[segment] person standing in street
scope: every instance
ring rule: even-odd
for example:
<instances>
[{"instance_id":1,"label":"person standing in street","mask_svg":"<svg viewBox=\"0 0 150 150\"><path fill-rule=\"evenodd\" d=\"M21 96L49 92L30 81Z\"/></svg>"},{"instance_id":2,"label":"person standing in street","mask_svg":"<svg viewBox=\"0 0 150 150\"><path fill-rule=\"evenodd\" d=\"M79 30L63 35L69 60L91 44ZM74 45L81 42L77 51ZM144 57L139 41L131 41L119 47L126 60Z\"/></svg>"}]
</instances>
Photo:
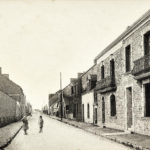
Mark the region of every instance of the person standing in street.
<instances>
[{"instance_id":1,"label":"person standing in street","mask_svg":"<svg viewBox=\"0 0 150 150\"><path fill-rule=\"evenodd\" d=\"M29 129L27 117L25 115L22 120L23 124L23 126L24 134L27 135L27 130Z\"/></svg>"},{"instance_id":2,"label":"person standing in street","mask_svg":"<svg viewBox=\"0 0 150 150\"><path fill-rule=\"evenodd\" d=\"M44 121L41 115L39 118L39 126L40 130L39 128L39 133L43 132L43 127Z\"/></svg>"}]
</instances>

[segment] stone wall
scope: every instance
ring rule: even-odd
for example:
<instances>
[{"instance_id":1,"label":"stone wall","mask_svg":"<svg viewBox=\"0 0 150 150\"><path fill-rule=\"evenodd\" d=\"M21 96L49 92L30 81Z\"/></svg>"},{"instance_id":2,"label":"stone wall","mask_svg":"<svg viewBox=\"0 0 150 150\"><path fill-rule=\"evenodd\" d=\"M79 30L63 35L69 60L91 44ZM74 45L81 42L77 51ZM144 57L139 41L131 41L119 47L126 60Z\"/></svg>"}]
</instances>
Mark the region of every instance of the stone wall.
<instances>
[{"instance_id":1,"label":"stone wall","mask_svg":"<svg viewBox=\"0 0 150 150\"><path fill-rule=\"evenodd\" d=\"M0 91L0 126L3 126L13 122L16 121L16 101L8 96L8 95L5 94Z\"/></svg>"}]
</instances>

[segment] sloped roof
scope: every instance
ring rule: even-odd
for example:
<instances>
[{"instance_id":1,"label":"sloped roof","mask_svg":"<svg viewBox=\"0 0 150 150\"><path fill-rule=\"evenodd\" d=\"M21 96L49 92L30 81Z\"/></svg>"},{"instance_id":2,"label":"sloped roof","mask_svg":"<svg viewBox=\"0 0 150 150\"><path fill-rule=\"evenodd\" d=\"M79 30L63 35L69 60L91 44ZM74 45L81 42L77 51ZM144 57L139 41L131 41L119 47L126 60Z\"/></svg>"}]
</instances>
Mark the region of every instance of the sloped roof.
<instances>
[{"instance_id":1,"label":"sloped roof","mask_svg":"<svg viewBox=\"0 0 150 150\"><path fill-rule=\"evenodd\" d=\"M131 32L137 27L144 21L148 18L150 17L150 10L149 10L143 15L129 27L117 38L110 44L101 52L96 56L94 60L95 60L95 61L101 57L106 53L114 46L119 42L126 36Z\"/></svg>"},{"instance_id":2,"label":"sloped roof","mask_svg":"<svg viewBox=\"0 0 150 150\"><path fill-rule=\"evenodd\" d=\"M18 85L9 79L5 76L4 75L0 75L0 91L1 91L6 94L8 95L11 94L17 94L24 95L22 88Z\"/></svg>"},{"instance_id":3,"label":"sloped roof","mask_svg":"<svg viewBox=\"0 0 150 150\"><path fill-rule=\"evenodd\" d=\"M59 100L58 98L58 94L56 93L51 97L49 99L49 106L53 105L55 103Z\"/></svg>"}]
</instances>

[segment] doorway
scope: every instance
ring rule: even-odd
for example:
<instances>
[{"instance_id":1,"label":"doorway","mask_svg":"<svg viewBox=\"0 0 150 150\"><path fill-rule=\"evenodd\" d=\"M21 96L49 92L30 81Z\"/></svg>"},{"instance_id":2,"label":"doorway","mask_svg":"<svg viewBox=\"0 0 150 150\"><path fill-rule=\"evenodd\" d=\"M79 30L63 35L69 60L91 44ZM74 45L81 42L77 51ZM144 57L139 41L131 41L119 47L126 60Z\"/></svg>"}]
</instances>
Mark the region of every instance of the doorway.
<instances>
[{"instance_id":1,"label":"doorway","mask_svg":"<svg viewBox=\"0 0 150 150\"><path fill-rule=\"evenodd\" d=\"M145 85L145 117L150 117L150 83L146 84Z\"/></svg>"},{"instance_id":2,"label":"doorway","mask_svg":"<svg viewBox=\"0 0 150 150\"><path fill-rule=\"evenodd\" d=\"M84 104L82 104L82 120L84 123Z\"/></svg>"},{"instance_id":3,"label":"doorway","mask_svg":"<svg viewBox=\"0 0 150 150\"><path fill-rule=\"evenodd\" d=\"M94 120L94 124L97 124L97 108L94 108L94 113L95 115Z\"/></svg>"},{"instance_id":4,"label":"doorway","mask_svg":"<svg viewBox=\"0 0 150 150\"><path fill-rule=\"evenodd\" d=\"M132 115L132 87L128 87L126 90L127 106L127 129L132 127L133 122Z\"/></svg>"},{"instance_id":5,"label":"doorway","mask_svg":"<svg viewBox=\"0 0 150 150\"><path fill-rule=\"evenodd\" d=\"M105 123L105 104L104 97L102 97L102 123Z\"/></svg>"}]
</instances>

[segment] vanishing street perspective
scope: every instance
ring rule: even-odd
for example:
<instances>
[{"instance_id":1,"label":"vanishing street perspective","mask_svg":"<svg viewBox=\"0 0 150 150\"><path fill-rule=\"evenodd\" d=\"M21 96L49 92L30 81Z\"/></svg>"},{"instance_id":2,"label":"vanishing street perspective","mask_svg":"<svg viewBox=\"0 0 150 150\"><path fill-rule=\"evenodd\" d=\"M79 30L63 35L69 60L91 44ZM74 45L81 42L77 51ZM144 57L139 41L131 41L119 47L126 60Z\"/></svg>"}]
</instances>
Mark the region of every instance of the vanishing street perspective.
<instances>
[{"instance_id":1,"label":"vanishing street perspective","mask_svg":"<svg viewBox=\"0 0 150 150\"><path fill-rule=\"evenodd\" d=\"M2 66L0 68L0 150L133 150L150 150L150 10L147 9L150 3L144 3L145 4L137 16L138 8L142 7L142 3L137 2L137 6L131 4L136 4L131 0L131 3L112 0L106 2L102 1L81 1L83 2L53 0L49 1L46 0L34 2L13 0L14 2L8 1L8 3L0 2L0 24L6 33L6 36L0 37L0 62ZM113 12L114 10L117 18L125 22L132 23L122 32L123 25L115 21ZM123 13L116 11L119 7L119 10L123 9L122 4L126 5ZM109 40L102 47L98 48L108 37ZM133 11L132 7L137 8L136 12ZM129 17L128 7L132 15ZM2 13L10 9L9 13ZM12 19L16 23L11 25ZM114 26L118 26L117 28L113 30ZM5 6L9 7L5 11ZM92 63L88 63L90 58ZM117 32L115 36L110 36L114 34ZM98 51L94 51L97 47ZM4 73L5 71L11 74ZM99 28L102 28L99 32Z\"/></svg>"}]
</instances>

